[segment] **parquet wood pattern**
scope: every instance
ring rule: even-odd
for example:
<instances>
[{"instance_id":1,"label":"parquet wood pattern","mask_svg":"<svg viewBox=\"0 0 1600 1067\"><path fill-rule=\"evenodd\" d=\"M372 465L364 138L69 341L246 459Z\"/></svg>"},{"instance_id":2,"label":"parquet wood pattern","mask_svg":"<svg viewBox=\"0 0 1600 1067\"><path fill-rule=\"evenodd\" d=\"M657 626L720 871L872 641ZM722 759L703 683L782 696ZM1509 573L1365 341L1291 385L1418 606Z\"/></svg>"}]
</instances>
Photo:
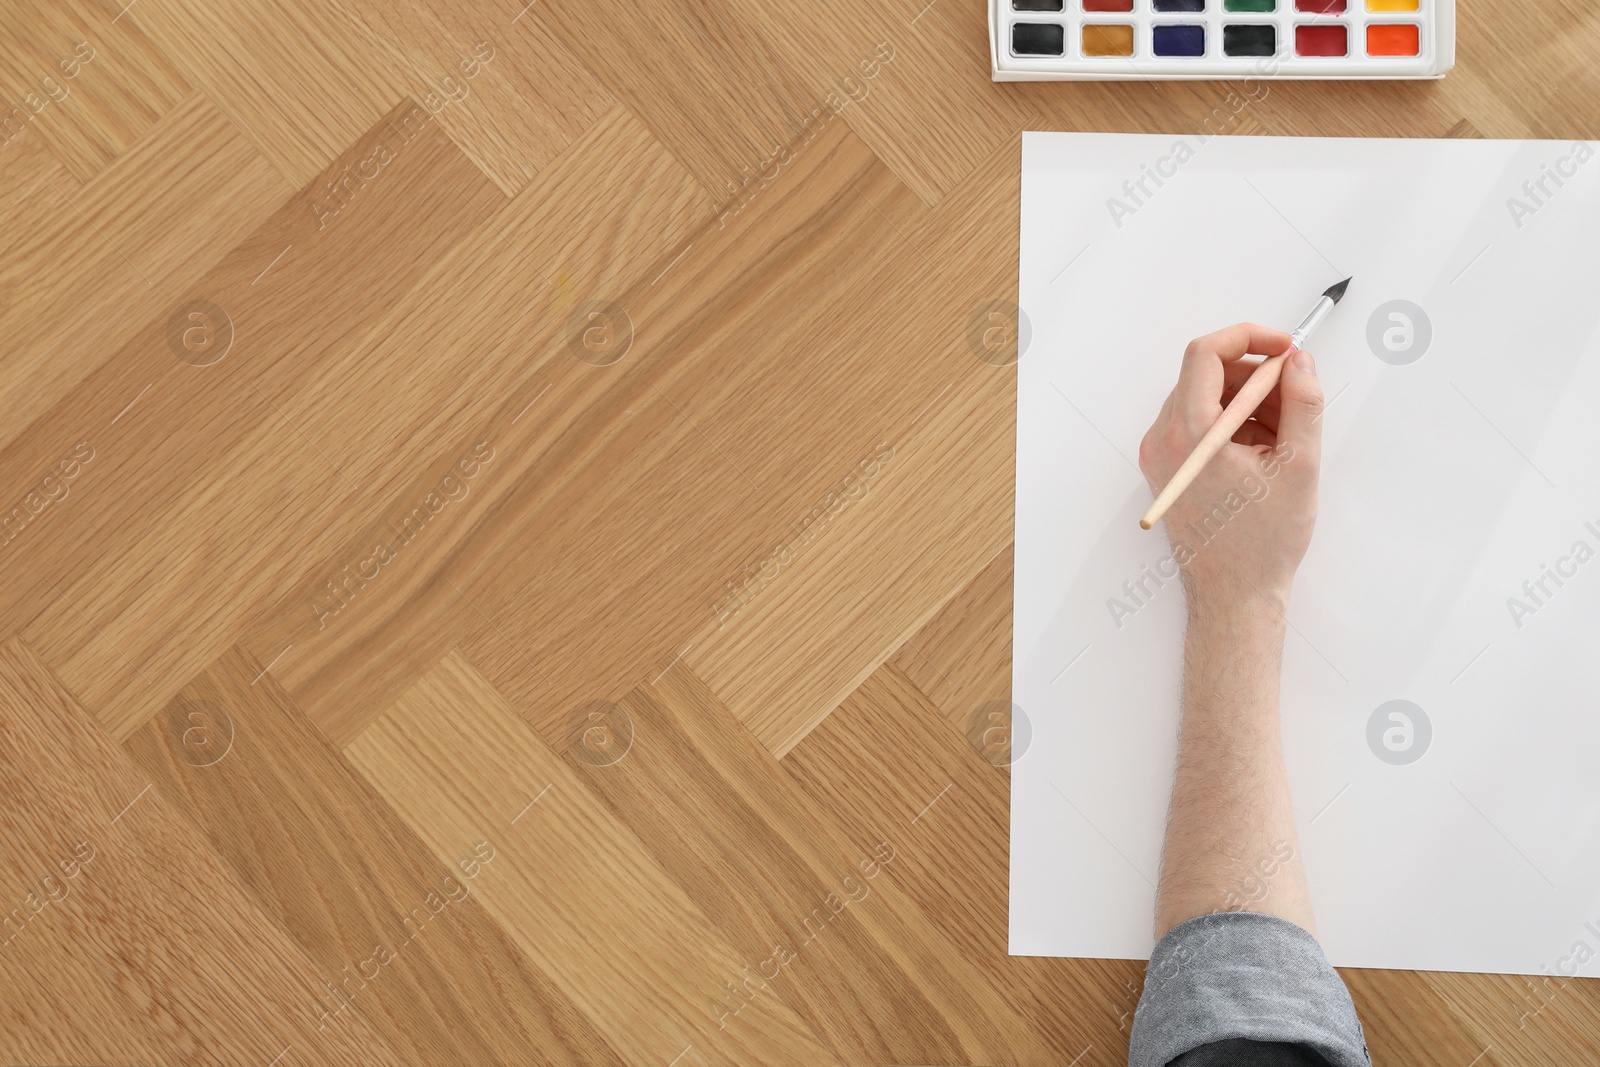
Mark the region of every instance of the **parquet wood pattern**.
<instances>
[{"instance_id":1,"label":"parquet wood pattern","mask_svg":"<svg viewBox=\"0 0 1600 1067\"><path fill-rule=\"evenodd\" d=\"M1438 84L1258 83L1244 105L1228 83L997 85L988 80L983 5L946 0L653 1L17 0L0 12L0 668L0 1064L873 1064L1122 1064L1143 964L1006 956L1009 693L1016 370L972 339L987 312L1015 300L1019 133L1029 128L1236 135L1600 138L1600 11L1579 0L1460 5L1460 66ZM1600 1057L1600 992L1593 983L1477 975L1349 971L1375 1062L1477 1067L1593 1063Z\"/></svg>"}]
</instances>

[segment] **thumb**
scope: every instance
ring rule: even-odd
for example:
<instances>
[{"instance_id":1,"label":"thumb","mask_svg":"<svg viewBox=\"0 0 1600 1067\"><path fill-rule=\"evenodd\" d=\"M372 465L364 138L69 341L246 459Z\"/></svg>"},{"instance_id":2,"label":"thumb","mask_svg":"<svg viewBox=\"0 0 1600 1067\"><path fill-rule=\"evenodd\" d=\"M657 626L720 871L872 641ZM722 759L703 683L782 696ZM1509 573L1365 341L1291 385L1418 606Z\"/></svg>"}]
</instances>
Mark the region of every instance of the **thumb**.
<instances>
[{"instance_id":1,"label":"thumb","mask_svg":"<svg viewBox=\"0 0 1600 1067\"><path fill-rule=\"evenodd\" d=\"M1296 451L1305 453L1314 459L1320 456L1321 432L1321 416L1324 406L1324 397L1311 355L1302 349L1289 357L1283 366L1280 381L1281 410L1278 428L1278 441L1289 443Z\"/></svg>"}]
</instances>

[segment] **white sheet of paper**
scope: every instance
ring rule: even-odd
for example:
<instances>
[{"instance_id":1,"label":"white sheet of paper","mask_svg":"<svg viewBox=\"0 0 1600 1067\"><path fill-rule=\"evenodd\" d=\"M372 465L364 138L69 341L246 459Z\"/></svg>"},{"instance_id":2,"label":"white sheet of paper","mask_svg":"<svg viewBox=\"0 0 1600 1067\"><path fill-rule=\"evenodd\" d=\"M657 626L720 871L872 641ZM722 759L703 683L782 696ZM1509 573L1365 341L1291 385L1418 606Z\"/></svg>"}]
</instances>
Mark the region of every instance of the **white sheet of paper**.
<instances>
[{"instance_id":1,"label":"white sheet of paper","mask_svg":"<svg viewBox=\"0 0 1600 1067\"><path fill-rule=\"evenodd\" d=\"M1348 295L1310 344L1328 400L1318 527L1293 593L1282 683L1283 735L1299 835L1323 947L1336 966L1600 975L1600 173L1600 146L1559 142L1302 139L1029 133L1023 140L1013 701L1028 723L1013 722L1010 948L1012 954L1143 958L1153 949L1152 910L1178 727L1183 594L1175 578L1156 584L1173 551L1162 529L1141 532L1136 521L1152 497L1136 467L1138 443L1172 386L1188 339L1238 321L1293 327L1324 287L1353 274ZM1369 745L1369 719L1390 700L1411 701L1423 714L1383 719ZM1241 896L1255 890L1241 869Z\"/></svg>"}]
</instances>

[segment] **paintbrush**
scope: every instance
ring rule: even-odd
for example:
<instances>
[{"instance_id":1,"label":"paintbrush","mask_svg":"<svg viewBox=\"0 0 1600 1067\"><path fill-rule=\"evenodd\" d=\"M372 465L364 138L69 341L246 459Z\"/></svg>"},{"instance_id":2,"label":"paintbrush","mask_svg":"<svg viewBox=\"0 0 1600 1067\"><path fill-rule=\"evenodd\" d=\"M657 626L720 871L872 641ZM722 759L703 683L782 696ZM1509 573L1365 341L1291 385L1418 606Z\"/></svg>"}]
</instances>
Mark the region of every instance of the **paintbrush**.
<instances>
[{"instance_id":1,"label":"paintbrush","mask_svg":"<svg viewBox=\"0 0 1600 1067\"><path fill-rule=\"evenodd\" d=\"M1149 530L1193 481L1205 466L1246 422L1279 381L1283 361L1304 346L1311 335L1342 298L1351 280L1347 278L1325 290L1311 310L1291 334L1291 344L1283 353L1263 361L1239 390L1215 423L1195 447L1139 521L1142 529Z\"/></svg>"}]
</instances>

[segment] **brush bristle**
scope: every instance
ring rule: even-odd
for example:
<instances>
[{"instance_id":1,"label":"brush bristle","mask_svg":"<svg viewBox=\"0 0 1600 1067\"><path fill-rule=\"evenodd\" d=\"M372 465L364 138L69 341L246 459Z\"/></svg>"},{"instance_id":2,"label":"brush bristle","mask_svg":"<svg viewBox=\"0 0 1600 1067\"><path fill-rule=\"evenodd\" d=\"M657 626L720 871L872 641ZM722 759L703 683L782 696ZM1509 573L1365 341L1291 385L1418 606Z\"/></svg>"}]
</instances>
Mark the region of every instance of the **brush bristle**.
<instances>
[{"instance_id":1,"label":"brush bristle","mask_svg":"<svg viewBox=\"0 0 1600 1067\"><path fill-rule=\"evenodd\" d=\"M1353 278L1347 278L1331 287L1323 295L1330 299L1336 304L1341 300Z\"/></svg>"}]
</instances>

